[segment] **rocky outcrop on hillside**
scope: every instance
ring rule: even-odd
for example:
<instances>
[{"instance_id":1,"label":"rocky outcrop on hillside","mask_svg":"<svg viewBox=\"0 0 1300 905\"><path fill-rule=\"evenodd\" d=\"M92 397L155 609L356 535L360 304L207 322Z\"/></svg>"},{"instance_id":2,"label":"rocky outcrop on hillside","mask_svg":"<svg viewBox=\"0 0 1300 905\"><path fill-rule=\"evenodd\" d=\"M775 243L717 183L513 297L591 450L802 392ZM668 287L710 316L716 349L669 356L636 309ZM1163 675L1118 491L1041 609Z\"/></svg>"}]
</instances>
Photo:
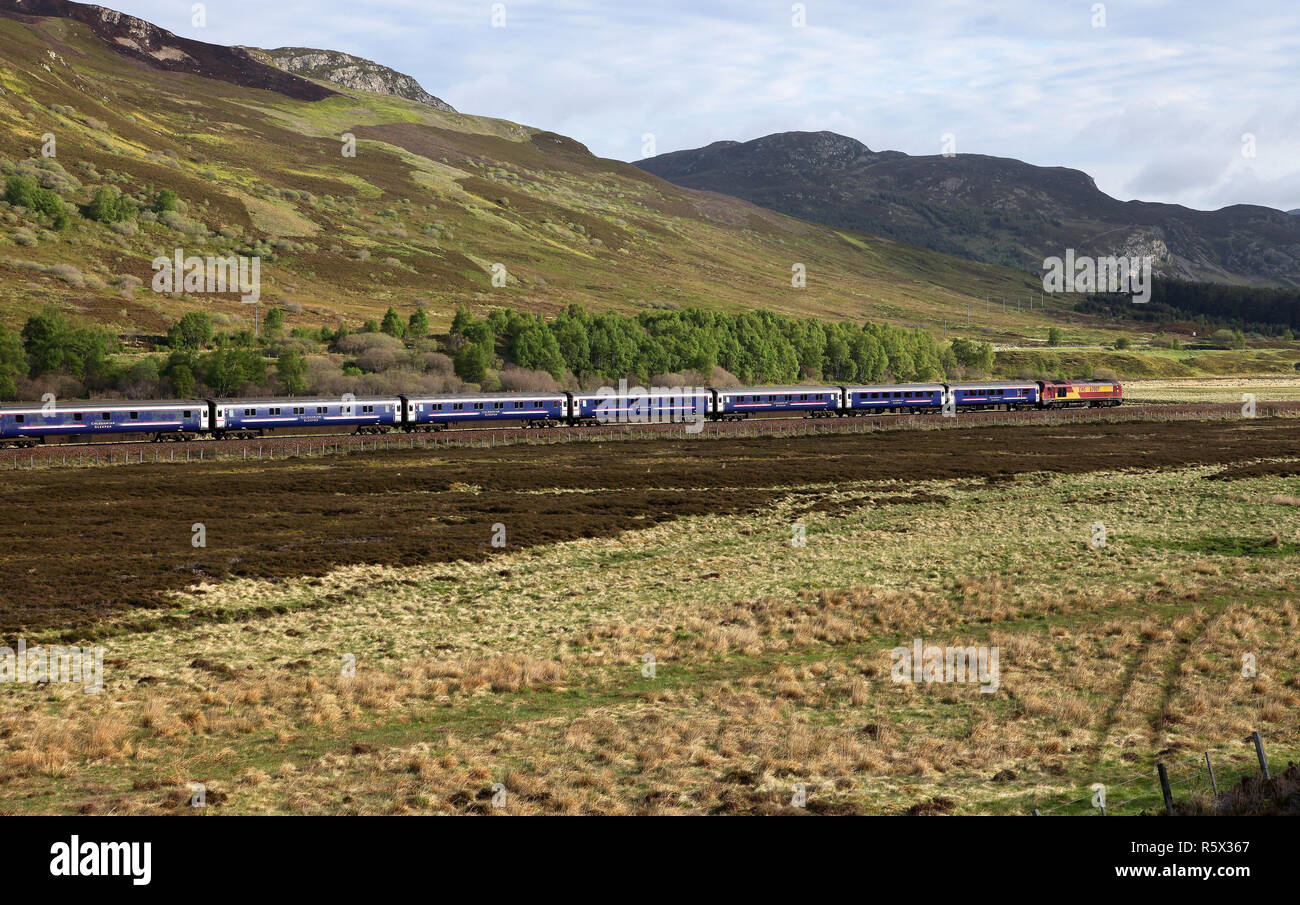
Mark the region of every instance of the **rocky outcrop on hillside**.
<instances>
[{"instance_id":1,"label":"rocky outcrop on hillside","mask_svg":"<svg viewBox=\"0 0 1300 905\"><path fill-rule=\"evenodd\" d=\"M329 82L352 90L391 95L414 101L447 112L455 112L453 107L429 93L412 77L372 61L338 51L290 47L271 49L243 48L285 71L310 79Z\"/></svg>"},{"instance_id":2,"label":"rocky outcrop on hillside","mask_svg":"<svg viewBox=\"0 0 1300 905\"><path fill-rule=\"evenodd\" d=\"M62 18L80 22L119 54L137 59L157 69L195 74L244 86L269 90L300 100L317 100L336 94L332 90L258 60L244 49L207 43L177 36L142 19L100 6L75 3L64 0L0 0L0 15L27 21L39 18Z\"/></svg>"}]
</instances>

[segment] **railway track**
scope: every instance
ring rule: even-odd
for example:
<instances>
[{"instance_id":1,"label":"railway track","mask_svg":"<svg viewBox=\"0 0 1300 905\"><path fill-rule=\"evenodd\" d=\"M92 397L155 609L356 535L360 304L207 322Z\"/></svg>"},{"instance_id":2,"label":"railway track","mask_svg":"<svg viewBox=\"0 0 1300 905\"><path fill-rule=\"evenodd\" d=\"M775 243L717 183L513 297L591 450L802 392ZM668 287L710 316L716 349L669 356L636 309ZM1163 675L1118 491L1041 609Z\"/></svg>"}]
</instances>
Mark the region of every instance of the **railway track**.
<instances>
[{"instance_id":1,"label":"railway track","mask_svg":"<svg viewBox=\"0 0 1300 905\"><path fill-rule=\"evenodd\" d=\"M962 412L954 417L897 414L835 418L754 418L741 421L706 422L698 431L680 423L644 424L614 424L536 429L479 427L410 434L398 431L376 436L330 433L276 434L248 440L214 440L210 438L160 443L147 439L100 442L55 442L24 449L0 449L0 468L56 467L227 459L269 459L417 448L432 449L524 443L545 444L586 441L608 441L651 435L679 438L734 436L793 436L902 430L939 430L963 427L1188 420L1225 420L1244 417L1238 403L1147 403L1114 408ZM1256 418L1300 416L1300 402L1257 403Z\"/></svg>"}]
</instances>

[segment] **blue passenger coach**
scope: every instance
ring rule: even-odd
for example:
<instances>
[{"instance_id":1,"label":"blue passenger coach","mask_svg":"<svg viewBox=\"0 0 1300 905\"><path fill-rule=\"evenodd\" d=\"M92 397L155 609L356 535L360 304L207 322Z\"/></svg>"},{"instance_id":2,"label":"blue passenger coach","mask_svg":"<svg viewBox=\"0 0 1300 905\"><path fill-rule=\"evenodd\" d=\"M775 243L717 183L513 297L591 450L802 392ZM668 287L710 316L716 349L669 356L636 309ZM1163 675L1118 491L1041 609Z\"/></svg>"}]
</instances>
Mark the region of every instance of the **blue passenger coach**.
<instances>
[{"instance_id":1,"label":"blue passenger coach","mask_svg":"<svg viewBox=\"0 0 1300 905\"><path fill-rule=\"evenodd\" d=\"M475 394L440 396L404 396L403 428L408 431L424 431L439 430L448 424L456 422L523 422L525 426L554 426L566 420L568 412L568 395L563 393L503 393L499 394Z\"/></svg>"},{"instance_id":2,"label":"blue passenger coach","mask_svg":"<svg viewBox=\"0 0 1300 905\"><path fill-rule=\"evenodd\" d=\"M206 400L143 401L115 399L92 402L58 403L47 405L26 405L0 406L0 440L8 445L33 446L43 442L45 435L96 435L146 433L154 434L155 439L179 438L187 434L205 432L209 427L209 409Z\"/></svg>"},{"instance_id":3,"label":"blue passenger coach","mask_svg":"<svg viewBox=\"0 0 1300 905\"><path fill-rule=\"evenodd\" d=\"M829 386L787 386L783 387L741 387L715 390L716 400L715 416L721 420L736 420L757 413L790 412L806 413L814 417L824 417L838 414L842 406L842 388Z\"/></svg>"},{"instance_id":4,"label":"blue passenger coach","mask_svg":"<svg viewBox=\"0 0 1300 905\"><path fill-rule=\"evenodd\" d=\"M621 389L615 392L612 388L603 392L569 393L570 408L569 419L571 424L656 423L695 423L707 420L714 411L714 392L705 388L683 388Z\"/></svg>"},{"instance_id":5,"label":"blue passenger coach","mask_svg":"<svg viewBox=\"0 0 1300 905\"><path fill-rule=\"evenodd\" d=\"M1037 406L1040 396L1040 389L1037 383L1032 381L1013 381L999 382L980 382L956 383L949 386L957 409L999 408L1004 407L1008 409Z\"/></svg>"},{"instance_id":6,"label":"blue passenger coach","mask_svg":"<svg viewBox=\"0 0 1300 905\"><path fill-rule=\"evenodd\" d=\"M320 426L356 426L359 433L383 432L400 423L402 405L399 397L336 397L306 397L212 400L213 434L219 438L228 435L239 437L257 436L268 430Z\"/></svg>"},{"instance_id":7,"label":"blue passenger coach","mask_svg":"<svg viewBox=\"0 0 1300 905\"><path fill-rule=\"evenodd\" d=\"M944 384L900 384L896 385L861 385L845 387L846 410L852 414L897 411L910 412L939 411L943 405L945 389Z\"/></svg>"}]
</instances>

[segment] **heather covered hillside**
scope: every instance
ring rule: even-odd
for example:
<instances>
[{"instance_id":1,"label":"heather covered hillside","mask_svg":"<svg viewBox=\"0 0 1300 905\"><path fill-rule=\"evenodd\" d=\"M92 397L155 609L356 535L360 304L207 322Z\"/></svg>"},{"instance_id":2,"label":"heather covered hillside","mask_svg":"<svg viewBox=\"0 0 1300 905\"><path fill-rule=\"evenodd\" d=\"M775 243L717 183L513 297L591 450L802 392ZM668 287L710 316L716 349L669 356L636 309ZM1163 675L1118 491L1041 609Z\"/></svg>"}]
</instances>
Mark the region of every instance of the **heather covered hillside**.
<instances>
[{"instance_id":1,"label":"heather covered hillside","mask_svg":"<svg viewBox=\"0 0 1300 905\"><path fill-rule=\"evenodd\" d=\"M302 65L294 75L264 62L277 56L189 41L117 13L50 0L22 4L0 3L0 177L22 176L50 194L34 209L11 198L0 211L0 319L13 327L47 304L125 334L160 335L184 312L202 308L227 327L253 326L253 311L235 294L155 293L151 262L157 255L258 255L262 261L262 302L288 311L291 326L352 323L379 316L390 306L426 308L434 329L445 328L458 304L556 313L569 303L626 311L694 305L711 310L765 308L791 314L915 323L939 322L987 295L1026 297L1036 289L1025 276L880 239L794 220L734 199L677 188L630 165L595 157L575 140L529 127L445 110L426 102L301 77L323 72ZM1040 311L997 318L1000 326L1023 330L1045 321ZM794 265L804 265L806 287L791 286Z\"/></svg>"}]
</instances>

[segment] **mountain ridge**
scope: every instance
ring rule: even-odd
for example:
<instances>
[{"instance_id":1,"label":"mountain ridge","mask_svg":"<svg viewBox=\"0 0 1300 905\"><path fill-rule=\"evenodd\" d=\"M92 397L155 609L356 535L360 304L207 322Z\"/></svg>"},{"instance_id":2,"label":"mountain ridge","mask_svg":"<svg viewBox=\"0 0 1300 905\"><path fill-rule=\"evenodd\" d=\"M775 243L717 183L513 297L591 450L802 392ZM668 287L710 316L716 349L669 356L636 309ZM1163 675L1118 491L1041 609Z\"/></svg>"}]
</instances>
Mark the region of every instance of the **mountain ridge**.
<instances>
[{"instance_id":1,"label":"mountain ridge","mask_svg":"<svg viewBox=\"0 0 1300 905\"><path fill-rule=\"evenodd\" d=\"M796 217L885 236L972 259L1037 272L1043 259L1070 247L1093 256L1151 254L1157 272L1174 278L1300 287L1300 222L1284 212L1260 206L1232 205L1210 213L1157 202L1121 201L1103 193L1089 174L1073 168L1038 166L1014 159L971 154L915 156L896 151L874 151L855 139L830 132L782 132L744 142L724 141L635 161L637 166L681 186L729 194Z\"/></svg>"}]
</instances>

